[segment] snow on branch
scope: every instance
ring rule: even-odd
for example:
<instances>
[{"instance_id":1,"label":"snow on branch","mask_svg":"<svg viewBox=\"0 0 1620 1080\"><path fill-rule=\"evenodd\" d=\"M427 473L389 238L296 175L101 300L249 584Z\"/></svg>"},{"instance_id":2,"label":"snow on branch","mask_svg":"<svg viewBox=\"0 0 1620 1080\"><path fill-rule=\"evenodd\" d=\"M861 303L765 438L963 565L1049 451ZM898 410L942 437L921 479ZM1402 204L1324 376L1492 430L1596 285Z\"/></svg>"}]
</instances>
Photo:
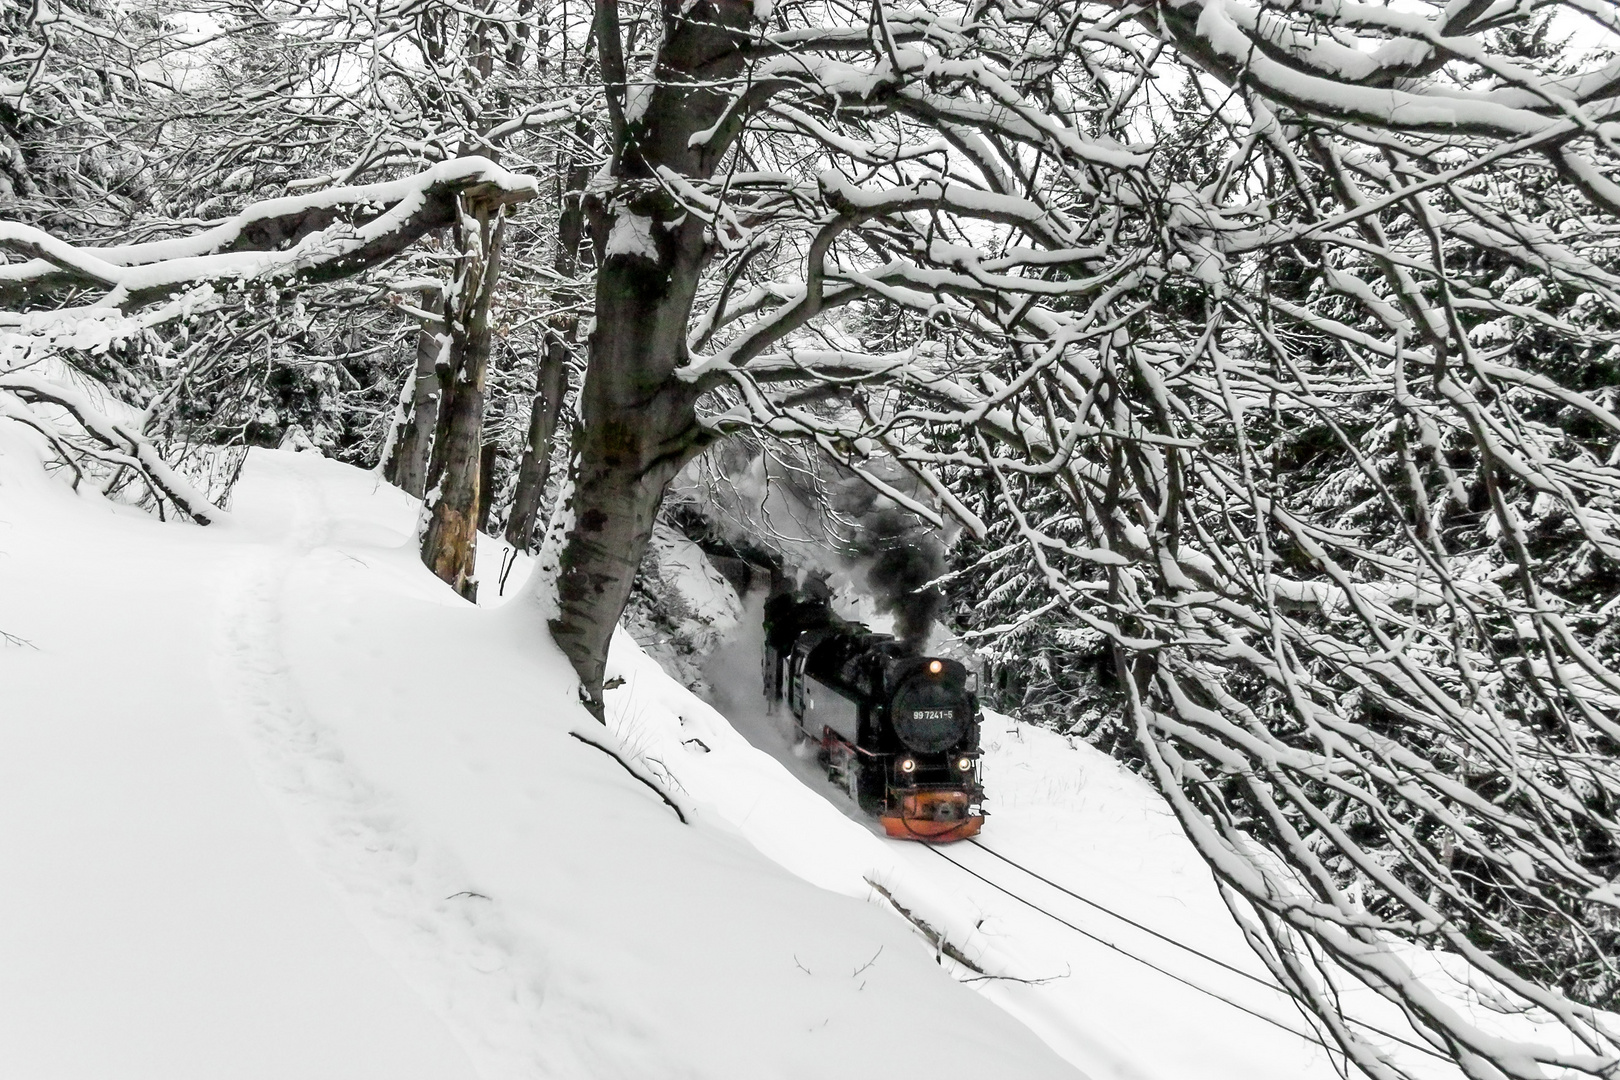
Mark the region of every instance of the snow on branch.
<instances>
[{"instance_id":1,"label":"snow on branch","mask_svg":"<svg viewBox=\"0 0 1620 1080\"><path fill-rule=\"evenodd\" d=\"M70 292L100 293L93 306L128 311L169 298L186 288L275 278L317 283L352 275L395 256L421 236L454 222L458 196L504 206L532 199L538 190L534 179L511 173L481 157L451 159L405 179L330 189L255 203L220 225L189 236L132 245L76 247L20 222L0 222L0 246L28 259L0 267L0 305L14 308L41 307Z\"/></svg>"},{"instance_id":2,"label":"snow on branch","mask_svg":"<svg viewBox=\"0 0 1620 1080\"><path fill-rule=\"evenodd\" d=\"M9 394L24 405L51 405L68 414L94 443L87 449L75 447L70 437L37 410L5 409L4 415L23 422L41 432L77 473L74 457L83 452L106 464L131 470L147 483L153 494L165 499L199 524L207 525L223 520L227 515L169 465L147 437L127 424L109 419L88 395L61 382L29 372L0 372L0 393Z\"/></svg>"},{"instance_id":3,"label":"snow on branch","mask_svg":"<svg viewBox=\"0 0 1620 1080\"><path fill-rule=\"evenodd\" d=\"M139 244L91 247L68 244L34 227L0 221L0 246L27 259L0 267L0 301L13 310L0 312L0 392L14 400L4 414L39 431L78 474L81 461L96 461L145 484L161 512L165 502L203 525L222 519L223 512L172 468L138 424L113 420L95 400L65 378L50 378L43 372L59 370L58 353L78 350L95 356L149 333L155 327L222 308L229 287L268 280L305 286L353 275L392 258L425 233L449 225L465 200L502 207L534 197L537 184L480 158L458 158L400 180L332 189L253 204L221 225L187 236ZM80 302L70 306L53 306L66 296Z\"/></svg>"},{"instance_id":4,"label":"snow on branch","mask_svg":"<svg viewBox=\"0 0 1620 1080\"><path fill-rule=\"evenodd\" d=\"M678 377L701 393L709 430L812 443L848 466L885 455L905 461L967 530L962 568L986 651L1023 679L1031 641L1095 641L1112 686L1110 735L1163 789L1268 964L1370 1077L1415 1077L1425 1068L1340 1015L1358 984L1397 1006L1421 1040L1476 1080L1609 1076L1620 1064L1620 907L1620 638L1620 408L1615 119L1620 62L1557 47L1528 9L1479 4L1411 11L1357 4L1166 0L1144 6L992 3L971 22L883 3L859 31L810 18L762 33L759 57L735 100L751 109L748 169L663 177L661 186L712 230L715 255Z\"/></svg>"}]
</instances>

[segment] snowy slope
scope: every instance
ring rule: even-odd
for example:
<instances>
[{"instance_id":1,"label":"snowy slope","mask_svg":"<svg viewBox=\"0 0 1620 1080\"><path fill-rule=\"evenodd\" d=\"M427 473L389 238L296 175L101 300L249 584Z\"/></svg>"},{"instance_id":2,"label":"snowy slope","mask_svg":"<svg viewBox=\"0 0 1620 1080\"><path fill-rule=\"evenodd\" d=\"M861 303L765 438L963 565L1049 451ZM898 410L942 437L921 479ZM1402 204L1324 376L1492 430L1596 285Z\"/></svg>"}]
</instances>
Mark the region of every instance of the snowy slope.
<instances>
[{"instance_id":1,"label":"snowy slope","mask_svg":"<svg viewBox=\"0 0 1620 1080\"><path fill-rule=\"evenodd\" d=\"M20 639L0 651L0 1078L609 1078L883 1077L932 1071L1000 1078L1327 1080L1337 1064L1251 957L1208 874L1155 792L1086 745L988 713L984 735L991 816L978 845L939 849L885 839L791 742L785 716L767 716L758 691L758 595L703 672L715 704L699 701L622 632L610 659L607 732L585 714L518 563L504 593L492 587L501 546L488 540L483 609L467 606L421 568L412 548L416 503L368 474L309 455L253 451L228 522L206 529L168 523L70 491L45 472L31 438L0 424L0 631ZM1346 999L1355 1015L1409 1038L1385 1005L1356 990ZM691 824L616 762L575 733L613 748L669 792ZM1395 1048L1438 1080L1456 1069ZM1201 950L1193 957L1140 926Z\"/></svg>"},{"instance_id":2,"label":"snowy slope","mask_svg":"<svg viewBox=\"0 0 1620 1080\"><path fill-rule=\"evenodd\" d=\"M1092 1077L1122 1080L1322 1080L1343 1075L1343 1055L1329 1049L1248 948L1204 863L1156 791L1086 743L985 712L984 775L991 815L978 841L939 848L890 839L831 784L805 748L795 748L787 715L766 715L759 687L762 594L755 593L727 645L711 657L705 672L713 707L662 676L656 664L621 633L609 668L626 682L608 696L610 726L674 784L730 821L764 852L809 881L871 901L879 886L953 946L972 968L943 959L942 966L1023 1021L1069 1061ZM1569 1035L1543 1014L1492 1010L1493 988L1469 982L1445 954L1398 947L1443 1001L1490 1032L1575 1050ZM1345 975L1338 978L1341 1003L1360 1031L1416 1077L1460 1080L1456 1065L1427 1048L1394 1007Z\"/></svg>"},{"instance_id":3,"label":"snowy slope","mask_svg":"<svg viewBox=\"0 0 1620 1080\"><path fill-rule=\"evenodd\" d=\"M808 879L851 896L869 896L875 880L947 937L983 974L957 967L955 973L1030 1026L1070 1061L1098 1080L1177 1080L1188 1077L1252 1080L1326 1080L1339 1074L1332 1059L1285 996L1121 922L996 858L996 852L1085 897L1264 982L1265 971L1243 941L1206 868L1155 791L1092 747L986 712L984 777L991 814L977 846L961 843L942 849L888 838L829 782L806 749L793 747L787 715L766 716L758 668L761 596L755 594L737 634L706 670L718 710L671 684L620 635L610 669L627 681L609 700L610 721L626 740L669 768L695 797L709 801L765 852ZM1376 1002L1361 1001L1365 1016L1410 1034ZM1432 1062L1435 1077L1457 1076L1451 1066ZM693 738L712 752L692 755ZM654 685L661 708L647 707Z\"/></svg>"},{"instance_id":4,"label":"snowy slope","mask_svg":"<svg viewBox=\"0 0 1620 1080\"><path fill-rule=\"evenodd\" d=\"M568 736L592 724L576 703L571 676L527 600L486 611L465 606L418 566L409 545L415 508L369 475L310 456L253 452L228 523L206 529L163 523L71 493L41 472L35 445L6 425L0 435L0 629L26 642L0 648L0 1076L29 1078L460 1077L873 1077L932 1071L1006 1077L1074 1077L1077 1072L1007 1012L947 976L923 941L883 903L819 887L779 865L791 833L765 854L717 806L698 797L691 826L605 754ZM679 687L647 677L642 713ZM772 791L827 805L794 781L777 777Z\"/></svg>"}]
</instances>

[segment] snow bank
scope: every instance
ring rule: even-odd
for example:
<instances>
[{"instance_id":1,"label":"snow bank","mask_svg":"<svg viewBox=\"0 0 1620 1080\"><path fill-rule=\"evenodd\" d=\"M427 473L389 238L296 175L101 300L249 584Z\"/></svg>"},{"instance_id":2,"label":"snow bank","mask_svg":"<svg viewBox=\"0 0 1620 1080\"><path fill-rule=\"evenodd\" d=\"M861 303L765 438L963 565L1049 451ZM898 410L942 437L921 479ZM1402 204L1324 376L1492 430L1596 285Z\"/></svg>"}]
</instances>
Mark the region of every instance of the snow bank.
<instances>
[{"instance_id":1,"label":"snow bank","mask_svg":"<svg viewBox=\"0 0 1620 1080\"><path fill-rule=\"evenodd\" d=\"M526 602L481 611L460 602L415 563L413 502L366 474L310 455L252 452L227 526L163 526L127 510L72 495L43 473L32 441L0 425L0 629L28 642L0 648L0 1018L0 1075L43 1080L72 1077L703 1078L870 1076L935 1071L1002 1077L1073 1077L1077 1073L1008 1013L947 977L922 939L884 905L851 894L862 875L883 869L857 852L832 869L803 866L826 890L779 866L797 842L789 816L772 832L735 805L751 781L768 804L795 790L806 808L826 804L755 754L705 796L697 770L686 770L697 812L690 827L609 756L568 736L588 721L569 671ZM653 718L680 688L643 668L627 712ZM714 717L702 718L715 745L727 746ZM676 743L694 763L709 755Z\"/></svg>"},{"instance_id":2,"label":"snow bank","mask_svg":"<svg viewBox=\"0 0 1620 1080\"><path fill-rule=\"evenodd\" d=\"M698 545L664 522L658 520L621 625L642 648L653 656L666 673L694 689L703 687L700 659L717 649L722 638L734 629L743 611L735 590L715 569Z\"/></svg>"},{"instance_id":3,"label":"snow bank","mask_svg":"<svg viewBox=\"0 0 1620 1080\"><path fill-rule=\"evenodd\" d=\"M646 1078L885 1077L934 1071L999 1078L1327 1080L1336 1065L1283 996L1229 970L1262 977L1199 859L1156 792L1086 745L988 713L984 733L990 817L978 846L933 847L886 840L793 744L786 716L766 714L758 689L759 595L738 600L681 544L665 544L664 582L716 635L730 620L731 635L703 671L714 705L696 698L621 631L610 655L607 732L578 707L576 683L521 583L530 561L520 557L503 594L494 585L504 546L483 538L484 608L468 606L422 569L413 550L417 503L368 474L307 454L252 452L227 523L208 528L159 524L133 509L74 495L46 473L32 437L0 424L0 631L18 638L0 657L0 1077L66 1078ZM690 825L609 755L570 736L576 730L616 749L690 812ZM1406 1034L1365 992L1348 1000L1357 1016ZM1196 948L1224 968L1109 916L1104 908Z\"/></svg>"}]
</instances>

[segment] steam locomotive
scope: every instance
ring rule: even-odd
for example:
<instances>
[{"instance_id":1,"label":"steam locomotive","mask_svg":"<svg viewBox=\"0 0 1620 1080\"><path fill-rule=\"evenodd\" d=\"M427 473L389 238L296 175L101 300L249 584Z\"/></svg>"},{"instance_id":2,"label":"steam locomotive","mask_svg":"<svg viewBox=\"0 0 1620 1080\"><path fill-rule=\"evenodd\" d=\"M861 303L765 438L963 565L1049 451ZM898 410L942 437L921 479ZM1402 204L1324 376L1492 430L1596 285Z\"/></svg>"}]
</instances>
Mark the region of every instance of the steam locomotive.
<instances>
[{"instance_id":1,"label":"steam locomotive","mask_svg":"<svg viewBox=\"0 0 1620 1080\"><path fill-rule=\"evenodd\" d=\"M825 601L781 593L766 603L763 667L765 697L773 712L784 699L794 719L797 737L819 744L818 757L831 779L844 786L859 806L879 818L889 836L939 842L967 838L979 832L985 815L979 773L979 721L975 676L955 660L922 656L911 644L837 617Z\"/></svg>"}]
</instances>

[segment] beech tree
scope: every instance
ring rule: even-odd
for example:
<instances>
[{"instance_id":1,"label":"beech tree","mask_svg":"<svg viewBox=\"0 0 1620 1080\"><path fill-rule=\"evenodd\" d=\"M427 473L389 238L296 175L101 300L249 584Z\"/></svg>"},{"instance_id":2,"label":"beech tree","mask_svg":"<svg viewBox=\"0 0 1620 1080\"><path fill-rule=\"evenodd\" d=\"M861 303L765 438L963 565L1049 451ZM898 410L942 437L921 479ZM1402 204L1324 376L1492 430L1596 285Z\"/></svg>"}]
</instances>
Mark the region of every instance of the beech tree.
<instances>
[{"instance_id":1,"label":"beech tree","mask_svg":"<svg viewBox=\"0 0 1620 1080\"><path fill-rule=\"evenodd\" d=\"M1620 204L1608 175L1616 62L1546 47L1545 23L1517 8L1479 4L1422 12L1210 1L1134 6L982 3L945 10L705 4L661 8L641 59L616 57L622 4L598 5L596 26L613 132L613 165L588 202L603 259L554 629L597 707L602 655L667 477L709 442L741 427L812 441L858 470L876 453L911 462L934 492L933 506L870 479L921 516L948 512L988 539L993 522L1064 619L1108 642L1135 749L1205 855L1259 953L1368 1076L1412 1075L1410 1056L1339 1013L1339 993L1357 981L1399 1007L1428 1046L1476 1077L1606 1074L1616 1068L1616 1030L1600 1009L1614 994L1616 728L1620 685L1605 617L1616 594L1614 519L1613 276L1605 240ZM1519 1040L1457 1008L1416 975L1402 940L1440 949L1465 965L1469 990L1509 1014L1531 1010L1569 1040ZM1032 516L1031 488L1060 495L1059 507ZM1571 6L1612 31L1608 8Z\"/></svg>"},{"instance_id":2,"label":"beech tree","mask_svg":"<svg viewBox=\"0 0 1620 1080\"><path fill-rule=\"evenodd\" d=\"M1620 1063L1615 1021L1620 707L1616 502L1620 462L1616 393L1615 123L1620 60L1551 41L1545 11L1484 0L1423 8L1204 0L939 4L604 1L542 47L520 29L549 27L556 8L288 8L283 19L244 23L329 59L358 42L398 44L360 85L243 100L244 126L215 145L341 131L302 199L349 209L254 256L267 275L338 273L452 174L505 205L536 189L468 153L544 131L555 154L527 158L556 191L553 239L506 244L507 263L546 266L540 247L562 252L526 293L549 321L587 287L586 364L563 499L549 521L550 623L598 717L606 652L669 481L703 449L735 433L808 443L920 518L965 526L958 587L982 590L980 635L1042 626L1067 647L1106 658L1125 755L1164 791L1261 958L1364 1074L1382 1079L1421 1073L1411 1052L1343 1013L1343 991L1362 985L1400 1009L1423 1046L1479 1080L1612 1075ZM106 301L72 320L182 318L179 263L6 225L17 260L0 270L36 307L6 324L33 357L84 288ZM461 282L487 282L498 223L455 188ZM500 297L482 286L453 293L469 342L487 330ZM391 211L357 196L370 169L417 175ZM1420 950L1442 952L1474 1011L1418 975ZM91 419L79 442L138 464L153 456ZM1573 0L1560 8L1605 35L1620 31L1611 6ZM10 411L39 401L10 365ZM1539 1021L1535 1037L1492 1021L1491 1010ZM521 64L497 63L494 43L534 45ZM888 483L893 461L913 470L915 484ZM540 56L573 56L545 81Z\"/></svg>"}]
</instances>

